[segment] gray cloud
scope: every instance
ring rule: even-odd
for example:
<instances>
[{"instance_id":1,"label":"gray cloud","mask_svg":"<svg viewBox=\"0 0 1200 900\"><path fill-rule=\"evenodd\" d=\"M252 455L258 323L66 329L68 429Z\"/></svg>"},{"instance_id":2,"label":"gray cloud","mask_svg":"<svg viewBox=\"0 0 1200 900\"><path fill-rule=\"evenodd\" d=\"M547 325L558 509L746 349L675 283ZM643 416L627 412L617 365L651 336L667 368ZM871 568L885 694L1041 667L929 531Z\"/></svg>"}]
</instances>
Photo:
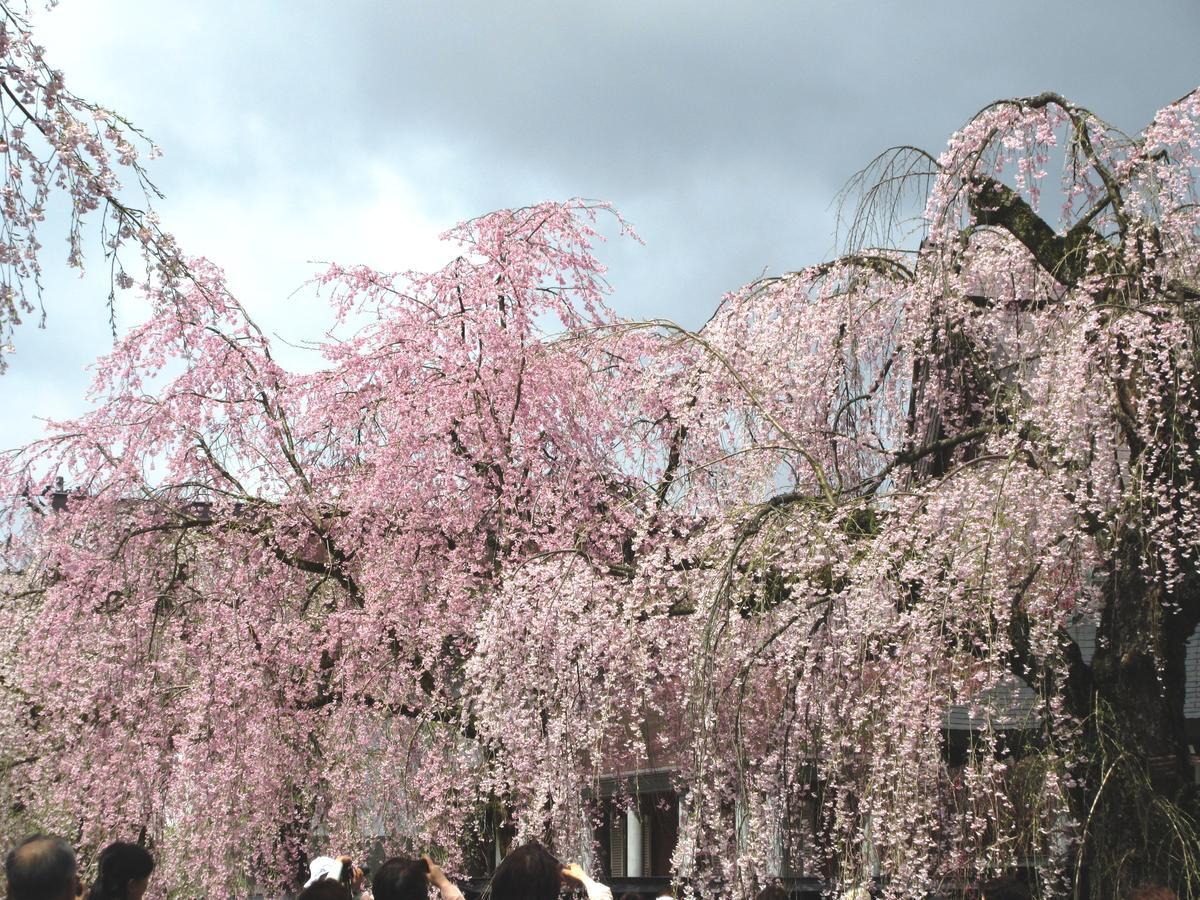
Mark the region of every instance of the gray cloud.
<instances>
[{"instance_id":1,"label":"gray cloud","mask_svg":"<svg viewBox=\"0 0 1200 900\"><path fill-rule=\"evenodd\" d=\"M636 224L649 246L622 243L605 248L619 312L699 323L711 312L722 292L758 275L827 258L834 249L832 200L844 181L880 149L903 142L938 149L956 127L992 98L1058 89L1129 131L1142 127L1159 107L1195 85L1200 6L1189 0L1064 2L1017 0L991 5L969 0L689 3L672 0L586 4L543 1L415 3L210 0L205 3L66 0L41 23L50 58L79 91L128 113L168 150L154 171L169 197L159 209L190 250L227 262L251 309L290 338L319 336L325 321L316 302L285 298L307 274L306 259L335 257L397 267L433 259L427 236L461 218L502 206L581 194L611 200ZM0 381L7 403L8 434L28 437L29 396L44 405L71 407L79 380L64 377L106 347L106 320L91 280L51 302L49 340L57 336L58 360L48 363L42 339L19 334L13 373Z\"/></svg>"}]
</instances>

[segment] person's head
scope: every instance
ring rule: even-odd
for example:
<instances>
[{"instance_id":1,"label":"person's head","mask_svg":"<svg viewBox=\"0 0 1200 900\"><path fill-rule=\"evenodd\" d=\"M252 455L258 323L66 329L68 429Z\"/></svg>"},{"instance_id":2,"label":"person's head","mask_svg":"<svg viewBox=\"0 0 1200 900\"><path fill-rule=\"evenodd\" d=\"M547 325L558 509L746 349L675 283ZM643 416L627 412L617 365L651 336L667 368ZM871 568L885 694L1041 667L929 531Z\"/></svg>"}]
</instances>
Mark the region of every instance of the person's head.
<instances>
[{"instance_id":1,"label":"person's head","mask_svg":"<svg viewBox=\"0 0 1200 900\"><path fill-rule=\"evenodd\" d=\"M10 851L6 859L6 874L9 900L72 900L82 894L82 887L77 875L75 855L70 845L60 838L38 834L27 838Z\"/></svg>"},{"instance_id":2,"label":"person's head","mask_svg":"<svg viewBox=\"0 0 1200 900\"><path fill-rule=\"evenodd\" d=\"M133 843L115 842L102 849L98 859L97 878L89 894L89 900L142 900L155 865L153 857L145 848Z\"/></svg>"},{"instance_id":3,"label":"person's head","mask_svg":"<svg viewBox=\"0 0 1200 900\"><path fill-rule=\"evenodd\" d=\"M763 889L757 896L756 900L787 900L787 892L778 884L771 884Z\"/></svg>"},{"instance_id":4,"label":"person's head","mask_svg":"<svg viewBox=\"0 0 1200 900\"><path fill-rule=\"evenodd\" d=\"M423 900L427 897L429 884L428 878L430 870L427 860L393 857L386 860L374 875L372 882L372 893L375 900Z\"/></svg>"},{"instance_id":5,"label":"person's head","mask_svg":"<svg viewBox=\"0 0 1200 900\"><path fill-rule=\"evenodd\" d=\"M1130 896L1130 900L1177 900L1177 894L1169 888L1159 885L1145 885L1134 890Z\"/></svg>"},{"instance_id":6,"label":"person's head","mask_svg":"<svg viewBox=\"0 0 1200 900\"><path fill-rule=\"evenodd\" d=\"M350 889L339 880L323 878L304 888L297 896L296 900L352 900Z\"/></svg>"},{"instance_id":7,"label":"person's head","mask_svg":"<svg viewBox=\"0 0 1200 900\"><path fill-rule=\"evenodd\" d=\"M533 841L511 851L498 866L490 882L490 900L554 900L558 897L562 881L563 864L544 848L540 843Z\"/></svg>"}]
</instances>

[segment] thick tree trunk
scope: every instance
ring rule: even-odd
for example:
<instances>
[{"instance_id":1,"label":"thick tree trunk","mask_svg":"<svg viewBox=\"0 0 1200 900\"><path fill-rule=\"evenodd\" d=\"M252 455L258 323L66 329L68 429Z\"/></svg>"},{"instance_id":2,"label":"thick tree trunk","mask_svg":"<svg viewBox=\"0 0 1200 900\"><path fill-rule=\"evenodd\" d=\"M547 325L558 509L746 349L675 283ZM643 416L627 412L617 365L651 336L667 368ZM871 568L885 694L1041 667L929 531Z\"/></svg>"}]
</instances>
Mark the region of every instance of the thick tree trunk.
<instances>
[{"instance_id":1,"label":"thick tree trunk","mask_svg":"<svg viewBox=\"0 0 1200 900\"><path fill-rule=\"evenodd\" d=\"M1194 578L1172 596L1144 574L1146 540L1138 530L1127 530L1117 539L1112 556L1096 650L1085 685L1073 684L1074 704L1086 699L1091 708L1073 710L1084 721L1089 758L1082 762L1076 816L1083 829L1081 877L1077 895L1099 898L1124 897L1140 885L1167 885L1183 897L1195 896L1197 873L1196 789L1184 720L1185 662L1187 641L1197 624Z\"/></svg>"}]
</instances>

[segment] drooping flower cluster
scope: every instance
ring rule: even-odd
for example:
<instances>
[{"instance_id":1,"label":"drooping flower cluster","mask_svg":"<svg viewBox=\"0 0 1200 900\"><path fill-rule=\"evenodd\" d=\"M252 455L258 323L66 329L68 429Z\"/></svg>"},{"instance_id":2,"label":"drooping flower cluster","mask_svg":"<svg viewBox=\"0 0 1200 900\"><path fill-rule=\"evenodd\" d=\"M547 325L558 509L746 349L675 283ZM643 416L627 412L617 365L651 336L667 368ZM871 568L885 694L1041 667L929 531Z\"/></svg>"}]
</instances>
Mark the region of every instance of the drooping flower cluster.
<instances>
[{"instance_id":1,"label":"drooping flower cluster","mask_svg":"<svg viewBox=\"0 0 1200 900\"><path fill-rule=\"evenodd\" d=\"M99 218L97 247L111 263L113 289L133 287L133 277L125 268L166 280L174 278L178 254L172 237L161 230L149 202L160 195L140 162L143 150L152 158L159 153L136 126L116 112L78 96L68 89L60 71L50 66L16 3L0 3L0 162L4 172L0 200L0 349L12 351L13 329L27 316L38 311L44 320L46 311L41 308L42 230L46 217L59 215L68 222L66 259L69 266L82 269L87 249L86 219ZM137 258L123 260L120 249L128 245ZM136 192L130 195L120 176L136 184ZM112 317L114 297L110 292L107 303ZM0 373L8 365L0 352Z\"/></svg>"}]
</instances>

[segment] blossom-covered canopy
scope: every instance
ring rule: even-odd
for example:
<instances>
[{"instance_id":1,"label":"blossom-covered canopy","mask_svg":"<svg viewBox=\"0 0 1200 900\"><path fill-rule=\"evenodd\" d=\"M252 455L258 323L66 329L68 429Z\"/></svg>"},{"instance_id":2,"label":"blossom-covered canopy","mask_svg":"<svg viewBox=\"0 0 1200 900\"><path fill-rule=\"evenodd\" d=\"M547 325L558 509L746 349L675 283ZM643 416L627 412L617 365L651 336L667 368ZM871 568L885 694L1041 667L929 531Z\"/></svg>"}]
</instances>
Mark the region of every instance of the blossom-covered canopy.
<instances>
[{"instance_id":1,"label":"blossom-covered canopy","mask_svg":"<svg viewBox=\"0 0 1200 900\"><path fill-rule=\"evenodd\" d=\"M1031 860L1048 892L1159 880L1194 890L1196 841L1182 705L1185 643L1197 624L1200 218L1196 187L1200 94L1190 93L1132 138L1056 94L997 103L978 113L937 158L904 149L875 162L846 256L734 291L701 330L623 321L608 310L593 224L608 208L579 200L494 212L450 231L461 255L431 275L331 266L317 283L345 321L314 373L287 372L211 261L183 258L158 231L128 232L163 263L143 288L152 313L96 364L92 411L3 460L8 572L0 615L0 760L5 834L35 822L93 848L119 836L152 842L164 863L160 886L207 896L293 883L305 855L330 847L434 850L460 870L502 823L571 857L591 852L600 777L666 762L684 798L675 872L726 895L746 896L785 867L849 887L877 874L890 896L916 896ZM867 240L912 185L928 191L915 233L881 249ZM976 726L963 759L945 754L947 711L967 707ZM1038 699L1015 729L1001 698L1021 684ZM1074 638L1082 625L1097 629L1096 655L1086 660ZM4 50L10 67L25 62L19 39ZM1045 218L1043 193L1062 211Z\"/></svg>"}]
</instances>

